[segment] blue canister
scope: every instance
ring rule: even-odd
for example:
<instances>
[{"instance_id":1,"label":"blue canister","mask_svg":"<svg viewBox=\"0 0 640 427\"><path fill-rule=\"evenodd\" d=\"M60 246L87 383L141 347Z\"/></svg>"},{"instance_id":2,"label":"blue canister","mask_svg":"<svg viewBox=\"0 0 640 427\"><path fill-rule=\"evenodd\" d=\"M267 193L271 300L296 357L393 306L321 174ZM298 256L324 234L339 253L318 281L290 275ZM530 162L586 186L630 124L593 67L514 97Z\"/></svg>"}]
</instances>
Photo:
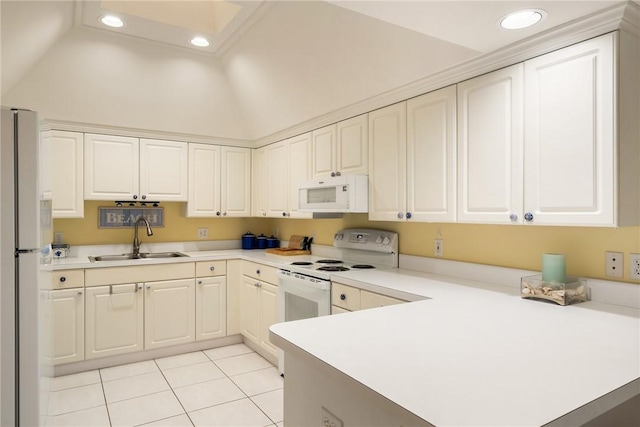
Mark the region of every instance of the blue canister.
<instances>
[{"instance_id":1,"label":"blue canister","mask_svg":"<svg viewBox=\"0 0 640 427\"><path fill-rule=\"evenodd\" d=\"M272 235L268 238L267 237L266 246L268 248L279 248L280 244L279 239Z\"/></svg>"},{"instance_id":2,"label":"blue canister","mask_svg":"<svg viewBox=\"0 0 640 427\"><path fill-rule=\"evenodd\" d=\"M253 233L249 232L246 232L242 237L242 249L255 249L256 247L256 237Z\"/></svg>"},{"instance_id":3,"label":"blue canister","mask_svg":"<svg viewBox=\"0 0 640 427\"><path fill-rule=\"evenodd\" d=\"M256 238L257 245L257 249L266 249L267 247L267 238L263 233Z\"/></svg>"}]
</instances>

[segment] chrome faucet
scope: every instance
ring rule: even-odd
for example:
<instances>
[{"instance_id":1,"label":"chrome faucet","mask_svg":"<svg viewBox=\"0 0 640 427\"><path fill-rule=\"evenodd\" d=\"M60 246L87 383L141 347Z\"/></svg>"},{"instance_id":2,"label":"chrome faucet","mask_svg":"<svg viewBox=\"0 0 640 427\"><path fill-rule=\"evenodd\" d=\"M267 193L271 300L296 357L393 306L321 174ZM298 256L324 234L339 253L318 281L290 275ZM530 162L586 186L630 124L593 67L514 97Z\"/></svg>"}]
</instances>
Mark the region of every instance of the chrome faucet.
<instances>
[{"instance_id":1,"label":"chrome faucet","mask_svg":"<svg viewBox=\"0 0 640 427\"><path fill-rule=\"evenodd\" d=\"M135 228L132 252L134 256L138 256L140 251L140 247L141 243L138 237L138 227L141 221L146 224L147 232L147 236L151 236L154 235L149 222L144 216L140 216L136 221L134 227Z\"/></svg>"}]
</instances>

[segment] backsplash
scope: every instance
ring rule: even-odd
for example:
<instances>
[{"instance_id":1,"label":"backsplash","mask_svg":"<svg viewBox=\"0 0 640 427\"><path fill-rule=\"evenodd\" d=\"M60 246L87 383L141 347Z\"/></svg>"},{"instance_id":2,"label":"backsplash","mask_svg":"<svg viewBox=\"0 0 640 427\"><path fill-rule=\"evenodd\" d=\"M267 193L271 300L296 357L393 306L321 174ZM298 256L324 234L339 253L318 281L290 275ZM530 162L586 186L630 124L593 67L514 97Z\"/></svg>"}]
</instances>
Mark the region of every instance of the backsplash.
<instances>
[{"instance_id":1,"label":"backsplash","mask_svg":"<svg viewBox=\"0 0 640 427\"><path fill-rule=\"evenodd\" d=\"M334 232L339 229L359 227L385 229L399 233L400 254L433 257L434 240L438 235L443 241L443 259L531 270L540 271L542 254L549 252L566 254L567 275L615 280L604 275L604 251L625 252L624 281L630 282L628 271L628 253L640 253L640 227L601 228L597 227L566 227L506 225L448 224L369 221L367 214L346 214L344 218L319 220L260 218L184 218L181 203L161 203L165 210L165 227L154 230L154 236L140 238L150 243L240 239L241 235L248 231L258 234L272 235L276 232L281 240L288 240L292 234L311 236L315 233L314 243L332 246ZM110 202L85 201L85 219L54 219L54 231L63 233L65 242L71 245L86 245L128 243L134 238L131 229L98 229L98 206L108 206ZM198 239L198 228L208 228L208 239Z\"/></svg>"}]
</instances>

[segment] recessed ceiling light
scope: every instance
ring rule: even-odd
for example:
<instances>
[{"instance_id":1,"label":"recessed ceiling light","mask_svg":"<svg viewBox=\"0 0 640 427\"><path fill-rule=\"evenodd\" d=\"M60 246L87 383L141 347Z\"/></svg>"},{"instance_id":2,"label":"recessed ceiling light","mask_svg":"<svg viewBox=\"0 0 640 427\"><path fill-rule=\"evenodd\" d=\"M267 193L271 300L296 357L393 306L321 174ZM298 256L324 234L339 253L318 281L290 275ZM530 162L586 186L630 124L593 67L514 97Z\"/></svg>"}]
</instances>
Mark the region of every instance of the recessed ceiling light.
<instances>
[{"instance_id":1,"label":"recessed ceiling light","mask_svg":"<svg viewBox=\"0 0 640 427\"><path fill-rule=\"evenodd\" d=\"M195 37L190 40L191 44L198 47L205 47L209 46L210 43L209 42L206 38L202 37Z\"/></svg>"},{"instance_id":2,"label":"recessed ceiling light","mask_svg":"<svg viewBox=\"0 0 640 427\"><path fill-rule=\"evenodd\" d=\"M119 18L115 16L111 15L101 16L100 20L103 24L111 27L118 28L122 27L124 26L124 22Z\"/></svg>"},{"instance_id":3,"label":"recessed ceiling light","mask_svg":"<svg viewBox=\"0 0 640 427\"><path fill-rule=\"evenodd\" d=\"M507 15L500 20L500 26L506 29L522 29L534 25L546 17L546 11L539 9L527 9L514 12Z\"/></svg>"}]
</instances>

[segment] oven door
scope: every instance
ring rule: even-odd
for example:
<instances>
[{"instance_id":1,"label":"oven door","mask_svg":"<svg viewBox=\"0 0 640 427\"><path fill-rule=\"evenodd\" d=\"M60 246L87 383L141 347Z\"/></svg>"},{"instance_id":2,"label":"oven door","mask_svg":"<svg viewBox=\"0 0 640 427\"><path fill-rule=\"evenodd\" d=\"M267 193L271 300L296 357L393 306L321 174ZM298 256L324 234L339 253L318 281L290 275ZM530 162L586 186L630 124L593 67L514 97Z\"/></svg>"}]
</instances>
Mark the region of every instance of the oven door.
<instances>
[{"instance_id":1,"label":"oven door","mask_svg":"<svg viewBox=\"0 0 640 427\"><path fill-rule=\"evenodd\" d=\"M298 320L328 315L330 314L331 302L330 297L331 285L330 281L315 278L295 273L285 270L281 270L279 275L277 299L278 307L278 321L282 322ZM279 373L284 374L284 353L279 349L278 362Z\"/></svg>"}]
</instances>

